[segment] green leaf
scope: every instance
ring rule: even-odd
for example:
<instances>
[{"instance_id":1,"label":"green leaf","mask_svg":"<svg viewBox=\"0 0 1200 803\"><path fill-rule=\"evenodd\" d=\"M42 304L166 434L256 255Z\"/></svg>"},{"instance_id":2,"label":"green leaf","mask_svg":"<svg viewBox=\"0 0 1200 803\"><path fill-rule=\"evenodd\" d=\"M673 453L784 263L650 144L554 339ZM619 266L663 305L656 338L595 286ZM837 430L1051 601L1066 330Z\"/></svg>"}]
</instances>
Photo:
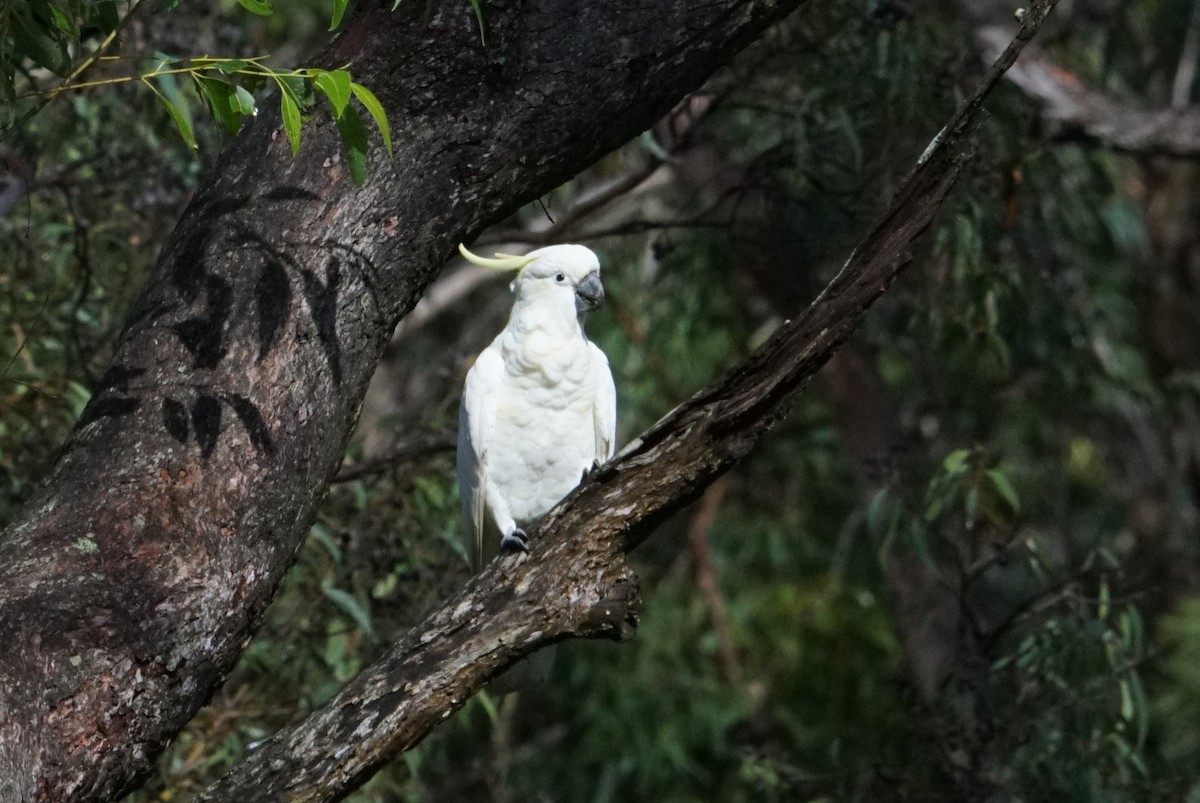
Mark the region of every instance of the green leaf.
<instances>
[{"instance_id":1,"label":"green leaf","mask_svg":"<svg viewBox=\"0 0 1200 803\"><path fill-rule=\"evenodd\" d=\"M84 22L89 26L97 28L104 34L109 33L117 28L120 20L115 0L102 0L102 2L84 4Z\"/></svg>"},{"instance_id":2,"label":"green leaf","mask_svg":"<svg viewBox=\"0 0 1200 803\"><path fill-rule=\"evenodd\" d=\"M333 31L337 29L341 22L348 5L349 0L334 0L334 6L331 24L328 30Z\"/></svg>"},{"instance_id":3,"label":"green leaf","mask_svg":"<svg viewBox=\"0 0 1200 803\"><path fill-rule=\"evenodd\" d=\"M177 106L149 80L144 81L160 99L166 107L169 115L187 144L193 149L197 149L198 147L190 122Z\"/></svg>"},{"instance_id":4,"label":"green leaf","mask_svg":"<svg viewBox=\"0 0 1200 803\"><path fill-rule=\"evenodd\" d=\"M323 587L323 594L353 619L362 631L368 634L372 634L372 626L369 612L362 606L354 596L345 591L331 585Z\"/></svg>"},{"instance_id":5,"label":"green leaf","mask_svg":"<svg viewBox=\"0 0 1200 803\"><path fill-rule=\"evenodd\" d=\"M351 74L344 70L335 70L333 71L321 71L316 74L314 81L316 88L325 94L329 100L334 112L334 117L340 119L345 111L351 95Z\"/></svg>"},{"instance_id":6,"label":"green leaf","mask_svg":"<svg viewBox=\"0 0 1200 803\"><path fill-rule=\"evenodd\" d=\"M291 148L293 157L297 154L300 144L300 138L301 118L298 104L290 91L285 89L280 92L281 106L281 113L285 129Z\"/></svg>"},{"instance_id":7,"label":"green leaf","mask_svg":"<svg viewBox=\"0 0 1200 803\"><path fill-rule=\"evenodd\" d=\"M77 39L79 36L79 31L73 19L52 3L49 7L49 11L54 24L61 32L70 37Z\"/></svg>"},{"instance_id":8,"label":"green leaf","mask_svg":"<svg viewBox=\"0 0 1200 803\"><path fill-rule=\"evenodd\" d=\"M671 157L669 153L659 144L652 131L647 130L643 132L639 138L639 142L652 156L661 161L669 161Z\"/></svg>"},{"instance_id":9,"label":"green leaf","mask_svg":"<svg viewBox=\"0 0 1200 803\"><path fill-rule=\"evenodd\" d=\"M888 488L881 488L874 495L869 503L866 518L868 531L877 535L884 531L884 525L893 512L893 507L890 502Z\"/></svg>"},{"instance_id":10,"label":"green leaf","mask_svg":"<svg viewBox=\"0 0 1200 803\"><path fill-rule=\"evenodd\" d=\"M16 54L29 59L36 64L64 77L70 69L70 59L65 40L56 30L39 24L14 8L9 16Z\"/></svg>"},{"instance_id":11,"label":"green leaf","mask_svg":"<svg viewBox=\"0 0 1200 803\"><path fill-rule=\"evenodd\" d=\"M480 32L481 44L486 45L484 23L482 9L479 0L469 0L471 6L474 11L479 29Z\"/></svg>"},{"instance_id":12,"label":"green leaf","mask_svg":"<svg viewBox=\"0 0 1200 803\"><path fill-rule=\"evenodd\" d=\"M228 59L215 62L213 66L221 72L227 74L239 72L247 66L248 62L241 59Z\"/></svg>"},{"instance_id":13,"label":"green leaf","mask_svg":"<svg viewBox=\"0 0 1200 803\"><path fill-rule=\"evenodd\" d=\"M273 13L269 0L236 0L240 5L252 13L261 16L271 16Z\"/></svg>"},{"instance_id":14,"label":"green leaf","mask_svg":"<svg viewBox=\"0 0 1200 803\"><path fill-rule=\"evenodd\" d=\"M230 100L232 109L242 115L253 116L257 113L256 103L254 97L248 90L241 86L236 86L235 91Z\"/></svg>"},{"instance_id":15,"label":"green leaf","mask_svg":"<svg viewBox=\"0 0 1200 803\"><path fill-rule=\"evenodd\" d=\"M351 89L355 98L359 101L372 117L378 127L388 154L392 154L393 150L389 126L385 110L376 96L366 87L357 83L351 83Z\"/></svg>"},{"instance_id":16,"label":"green leaf","mask_svg":"<svg viewBox=\"0 0 1200 803\"><path fill-rule=\"evenodd\" d=\"M314 522L310 528L310 533L311 537L326 549L330 556L336 564L340 565L343 559L343 555L341 550L326 525L321 522Z\"/></svg>"},{"instance_id":17,"label":"green leaf","mask_svg":"<svg viewBox=\"0 0 1200 803\"><path fill-rule=\"evenodd\" d=\"M480 703L493 727L495 727L499 720L498 708L492 697L485 688L478 692L475 697Z\"/></svg>"},{"instance_id":18,"label":"green leaf","mask_svg":"<svg viewBox=\"0 0 1200 803\"><path fill-rule=\"evenodd\" d=\"M342 115L336 121L346 151L347 161L351 177L355 184L360 186L364 183L366 174L366 163L368 148L366 133L359 115L353 107L347 107Z\"/></svg>"},{"instance_id":19,"label":"green leaf","mask_svg":"<svg viewBox=\"0 0 1200 803\"><path fill-rule=\"evenodd\" d=\"M201 75L194 75L195 81L200 93L207 103L213 115L224 124L230 134L236 134L242 124L241 116L236 110L232 100L235 88L226 81Z\"/></svg>"},{"instance_id":20,"label":"green leaf","mask_svg":"<svg viewBox=\"0 0 1200 803\"><path fill-rule=\"evenodd\" d=\"M1013 487L1005 474L998 469L988 469L986 474L995 489L1004 499L1009 505L1013 512L1019 512L1019 499Z\"/></svg>"},{"instance_id":21,"label":"green leaf","mask_svg":"<svg viewBox=\"0 0 1200 803\"><path fill-rule=\"evenodd\" d=\"M302 77L294 75L275 75L273 77L281 92L287 92L302 110L314 102L314 95L311 85Z\"/></svg>"},{"instance_id":22,"label":"green leaf","mask_svg":"<svg viewBox=\"0 0 1200 803\"><path fill-rule=\"evenodd\" d=\"M969 450L963 449L959 449L950 453L943 461L943 467L946 473L953 474L959 473L965 469L967 460L970 454Z\"/></svg>"},{"instance_id":23,"label":"green leaf","mask_svg":"<svg viewBox=\"0 0 1200 803\"><path fill-rule=\"evenodd\" d=\"M174 64L183 61L182 57L174 56L165 53L161 51L154 51L153 56L155 63L154 70L160 69L163 65L170 64Z\"/></svg>"}]
</instances>

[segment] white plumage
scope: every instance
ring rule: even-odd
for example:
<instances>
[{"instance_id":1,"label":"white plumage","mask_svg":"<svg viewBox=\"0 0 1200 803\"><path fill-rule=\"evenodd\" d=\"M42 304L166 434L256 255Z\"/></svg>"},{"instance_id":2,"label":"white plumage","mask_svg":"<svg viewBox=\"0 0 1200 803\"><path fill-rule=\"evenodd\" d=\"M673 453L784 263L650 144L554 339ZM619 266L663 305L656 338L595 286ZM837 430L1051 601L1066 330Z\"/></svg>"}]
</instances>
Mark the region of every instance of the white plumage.
<instances>
[{"instance_id":1,"label":"white plumage","mask_svg":"<svg viewBox=\"0 0 1200 803\"><path fill-rule=\"evenodd\" d=\"M502 549L526 550L524 529L574 489L588 470L612 456L615 439L616 395L611 373L604 352L586 339L582 325L585 312L598 306L603 297L597 256L584 246L564 245L538 249L521 258L483 260L460 248L472 262L496 269L521 269L511 286L516 298L506 327L479 356L467 375L459 418L457 465L468 551L477 572Z\"/></svg>"}]
</instances>

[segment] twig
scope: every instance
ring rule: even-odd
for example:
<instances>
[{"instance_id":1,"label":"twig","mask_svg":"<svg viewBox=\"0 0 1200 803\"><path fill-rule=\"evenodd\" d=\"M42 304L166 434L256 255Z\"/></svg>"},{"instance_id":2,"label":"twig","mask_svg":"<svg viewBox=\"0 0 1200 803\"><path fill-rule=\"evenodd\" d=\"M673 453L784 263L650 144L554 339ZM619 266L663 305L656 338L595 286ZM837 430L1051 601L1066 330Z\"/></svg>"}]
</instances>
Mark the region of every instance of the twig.
<instances>
[{"instance_id":1,"label":"twig","mask_svg":"<svg viewBox=\"0 0 1200 803\"><path fill-rule=\"evenodd\" d=\"M453 451L456 444L454 432L448 432L416 437L394 448L387 455L343 466L331 480L331 484L350 482L368 476L413 463L418 463L433 455Z\"/></svg>"},{"instance_id":2,"label":"twig","mask_svg":"<svg viewBox=\"0 0 1200 803\"><path fill-rule=\"evenodd\" d=\"M638 167L589 194L586 190L580 194L582 198L549 227L539 230L505 230L486 235L476 241L480 246L514 242L542 245L558 242L578 224L618 199L632 192L647 181L662 167L690 142L690 137L699 122L706 116L711 107L708 98L691 94L678 104L655 127L667 127L671 139L665 152L655 139L648 148L649 158ZM603 233L592 235L575 235L575 239L588 240L610 235ZM655 224L655 227L675 227L674 224Z\"/></svg>"},{"instance_id":3,"label":"twig","mask_svg":"<svg viewBox=\"0 0 1200 803\"><path fill-rule=\"evenodd\" d=\"M716 571L711 554L711 545L708 533L717 514L728 489L727 479L723 477L711 484L705 492L688 526L688 541L696 584L708 608L718 643L721 670L724 681L733 686L741 685L742 669L736 650L728 617L716 577Z\"/></svg>"},{"instance_id":4,"label":"twig","mask_svg":"<svg viewBox=\"0 0 1200 803\"><path fill-rule=\"evenodd\" d=\"M511 242L522 242L538 245L554 243L575 225L618 198L634 190L652 175L664 163L654 157L639 168L615 180L572 207L553 224L542 230L514 230L502 231L480 238L476 243L482 245L492 245Z\"/></svg>"}]
</instances>

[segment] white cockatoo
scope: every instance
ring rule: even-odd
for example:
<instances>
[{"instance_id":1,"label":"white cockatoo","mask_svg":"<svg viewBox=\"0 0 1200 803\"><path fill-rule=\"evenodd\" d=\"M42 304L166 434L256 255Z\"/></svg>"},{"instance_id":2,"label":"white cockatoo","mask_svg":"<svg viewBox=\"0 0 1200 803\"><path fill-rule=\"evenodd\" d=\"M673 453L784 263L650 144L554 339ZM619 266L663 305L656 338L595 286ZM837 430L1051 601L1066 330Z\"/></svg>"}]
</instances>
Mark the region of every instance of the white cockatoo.
<instances>
[{"instance_id":1,"label":"white cockatoo","mask_svg":"<svg viewBox=\"0 0 1200 803\"><path fill-rule=\"evenodd\" d=\"M577 245L549 246L518 257L497 254L496 260L477 257L460 244L459 251L473 264L493 269L520 271L510 286L515 298L507 325L478 358L467 374L459 417L457 467L468 551L475 571L481 570L499 551L528 551L524 529L572 491L590 469L612 457L615 439L616 395L610 368L603 352L586 338L582 326L585 313L598 307L604 298L598 258L590 249Z\"/></svg>"}]
</instances>

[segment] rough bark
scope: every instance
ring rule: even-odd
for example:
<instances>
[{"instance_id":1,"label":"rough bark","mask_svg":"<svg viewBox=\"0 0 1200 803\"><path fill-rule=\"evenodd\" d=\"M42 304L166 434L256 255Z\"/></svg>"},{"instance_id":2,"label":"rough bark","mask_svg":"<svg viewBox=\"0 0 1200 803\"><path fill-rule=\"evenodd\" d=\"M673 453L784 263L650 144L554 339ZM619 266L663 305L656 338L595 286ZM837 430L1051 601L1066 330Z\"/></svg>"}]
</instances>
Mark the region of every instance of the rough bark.
<instances>
[{"instance_id":1,"label":"rough bark","mask_svg":"<svg viewBox=\"0 0 1200 803\"><path fill-rule=\"evenodd\" d=\"M200 797L201 801L322 801L342 798L387 759L419 742L429 730L460 707L487 679L538 647L571 636L628 637L635 622L638 593L624 557L665 517L696 498L706 486L743 456L790 408L795 395L854 330L872 304L911 260L913 243L924 231L969 160L981 103L1053 4L1041 4L968 102L935 139L885 215L821 296L744 362L665 417L586 481L530 531L532 555L499 559L309 718L273 737Z\"/></svg>"},{"instance_id":2,"label":"rough bark","mask_svg":"<svg viewBox=\"0 0 1200 803\"><path fill-rule=\"evenodd\" d=\"M482 47L467 3L441 2L427 19L425 4L365 2L358 18L322 59L328 65L350 64L357 78L372 87L389 112L397 153L390 161L377 150L366 187L351 185L333 125L325 119L306 129L301 154L293 159L277 113L265 113L242 133L189 206L133 309L108 372L39 496L0 537L0 689L0 800L110 800L137 783L166 743L209 697L250 637L300 542L322 489L338 463L370 373L395 323L415 302L457 243L552 187L644 128L798 0L639 1L629 0L516 0L486 4L488 45ZM419 667L434 667L431 652L416 659Z\"/></svg>"}]
</instances>

